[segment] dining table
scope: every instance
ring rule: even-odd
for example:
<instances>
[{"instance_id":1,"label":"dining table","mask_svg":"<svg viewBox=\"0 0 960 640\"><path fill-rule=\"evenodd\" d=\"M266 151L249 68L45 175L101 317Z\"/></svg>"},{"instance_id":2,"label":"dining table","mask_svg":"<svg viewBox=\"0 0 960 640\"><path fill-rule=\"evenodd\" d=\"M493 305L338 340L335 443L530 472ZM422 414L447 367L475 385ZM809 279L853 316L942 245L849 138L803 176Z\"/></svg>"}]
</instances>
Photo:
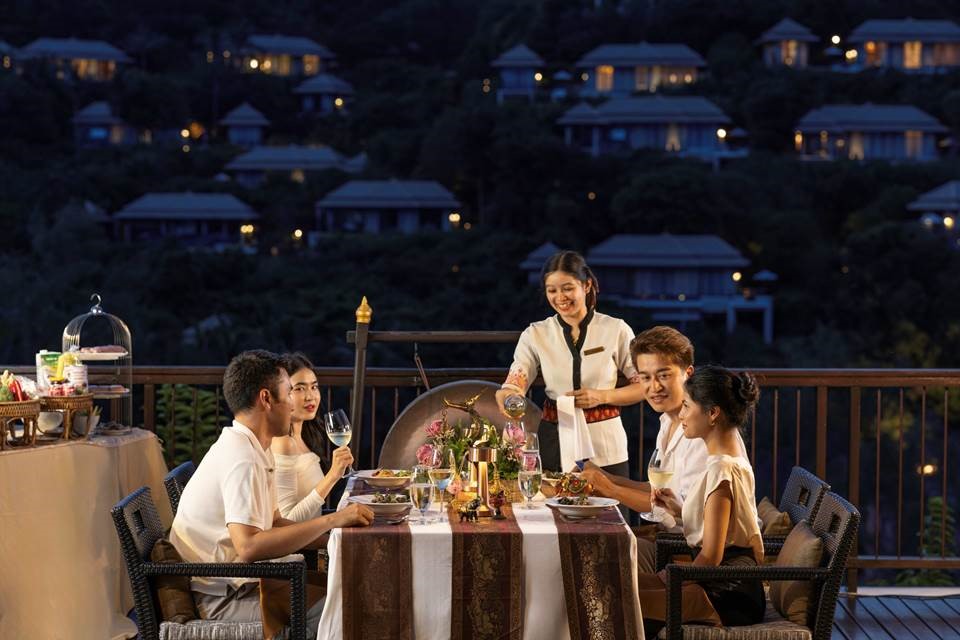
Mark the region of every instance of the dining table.
<instances>
[{"instance_id":1,"label":"dining table","mask_svg":"<svg viewBox=\"0 0 960 640\"><path fill-rule=\"evenodd\" d=\"M608 640L644 638L637 586L637 540L617 509L608 509L596 518L570 519L547 506L540 493L527 508L519 503L503 506L504 520L487 517L461 521L453 505L443 506L447 517L442 520L439 503L432 504L427 523L417 522L420 512L413 510L407 518L376 517L370 526L334 529L329 537L327 595L318 631L318 638L353 640L392 639L447 640L508 638L514 640L560 640L586 638ZM349 479L337 509L345 507L354 497L384 491L370 486L356 475Z\"/></svg>"},{"instance_id":2,"label":"dining table","mask_svg":"<svg viewBox=\"0 0 960 640\"><path fill-rule=\"evenodd\" d=\"M172 515L162 482L166 469L161 443L154 433L135 428L122 435L96 435L90 438L52 441L41 446L9 448L0 453L0 565L4 577L0 582L0 638L68 638L72 640L118 640L137 636L137 626L126 615L134 603L110 509L121 498L144 484L151 488L164 527L170 526Z\"/></svg>"}]
</instances>

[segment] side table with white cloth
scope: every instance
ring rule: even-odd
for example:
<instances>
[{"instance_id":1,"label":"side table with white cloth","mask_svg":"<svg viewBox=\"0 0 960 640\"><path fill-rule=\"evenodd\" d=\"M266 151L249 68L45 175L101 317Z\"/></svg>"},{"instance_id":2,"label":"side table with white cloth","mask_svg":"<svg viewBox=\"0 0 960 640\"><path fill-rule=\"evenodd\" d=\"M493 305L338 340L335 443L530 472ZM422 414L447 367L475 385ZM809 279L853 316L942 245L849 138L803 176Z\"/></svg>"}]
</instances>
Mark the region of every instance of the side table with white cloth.
<instances>
[{"instance_id":1,"label":"side table with white cloth","mask_svg":"<svg viewBox=\"0 0 960 640\"><path fill-rule=\"evenodd\" d=\"M16 448L0 452L0 564L4 573L0 585L0 638L58 638L104 640L135 637L137 627L124 615L132 606L132 597L110 509L120 499L142 485L150 486L154 496L165 496L162 480L167 470L156 434L136 428L129 435L98 436L82 441L66 441L34 448ZM162 524L169 527L173 517L166 498L157 500Z\"/></svg>"},{"instance_id":2,"label":"side table with white cloth","mask_svg":"<svg viewBox=\"0 0 960 640\"><path fill-rule=\"evenodd\" d=\"M378 519L370 527L332 530L328 546L329 559L327 600L318 631L319 638L358 640L371 637L414 637L420 640L436 640L499 637L520 640L564 640L584 637L643 638L637 579L636 539L614 508L602 518L570 522L546 507L541 496L530 510L518 504L505 507L506 520L481 519L480 523L460 522L450 508L450 521L427 524L392 523ZM345 506L350 496L374 491L356 476L349 483L339 507ZM435 503L431 515L438 516L438 507Z\"/></svg>"}]
</instances>

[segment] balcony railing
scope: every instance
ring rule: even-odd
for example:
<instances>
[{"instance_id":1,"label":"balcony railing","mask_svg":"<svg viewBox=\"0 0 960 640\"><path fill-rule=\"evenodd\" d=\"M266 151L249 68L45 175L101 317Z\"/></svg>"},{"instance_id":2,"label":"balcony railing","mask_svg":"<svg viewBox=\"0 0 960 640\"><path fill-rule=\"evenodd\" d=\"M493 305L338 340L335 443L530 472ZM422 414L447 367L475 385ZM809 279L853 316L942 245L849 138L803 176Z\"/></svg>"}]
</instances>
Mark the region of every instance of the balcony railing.
<instances>
[{"instance_id":1,"label":"balcony railing","mask_svg":"<svg viewBox=\"0 0 960 640\"><path fill-rule=\"evenodd\" d=\"M744 434L756 475L758 498L766 494L775 504L791 467L798 463L817 473L861 509L863 517L856 554L852 558L848 586L856 589L858 569L886 569L937 572L960 570L954 521L957 497L960 493L960 446L950 447L950 432L956 434L956 417L960 412L960 370L751 369L758 377L763 390L757 412L746 426ZM133 373L136 422L161 437L169 466L187 459L198 461L229 417L220 390L224 367L176 367L138 366ZM385 434L404 407L426 388L418 368L366 368L360 427L354 431L358 466L375 467ZM660 424L649 408L637 406L624 411L634 478L642 478L642 469ZM350 407L354 369L322 366L317 371L325 407ZM432 386L464 379L503 381L505 368L435 368L422 371ZM376 341L442 342L457 334L370 332L369 337ZM487 332L470 336L473 342L504 342L516 339L517 333ZM542 401L542 387L536 387L531 395L538 404ZM15 372L32 375L32 367L15 367ZM98 368L91 368L91 382L97 382Z\"/></svg>"}]
</instances>

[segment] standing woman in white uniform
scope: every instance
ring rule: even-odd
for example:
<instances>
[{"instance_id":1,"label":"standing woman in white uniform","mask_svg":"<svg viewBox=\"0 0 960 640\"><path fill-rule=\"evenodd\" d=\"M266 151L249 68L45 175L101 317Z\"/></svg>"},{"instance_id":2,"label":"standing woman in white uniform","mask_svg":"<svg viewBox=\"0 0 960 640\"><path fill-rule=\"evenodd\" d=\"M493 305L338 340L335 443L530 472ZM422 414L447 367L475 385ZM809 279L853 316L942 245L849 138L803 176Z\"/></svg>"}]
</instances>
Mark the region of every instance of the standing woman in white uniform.
<instances>
[{"instance_id":1,"label":"standing woman in white uniform","mask_svg":"<svg viewBox=\"0 0 960 640\"><path fill-rule=\"evenodd\" d=\"M549 258L542 269L541 280L546 298L556 315L530 325L522 334L518 342L508 377L496 395L500 408L509 395L526 392L539 373L544 377L546 397L538 433L543 470L562 471L560 449L557 427L556 399L564 395L573 396L576 408L583 409L595 456L591 461L611 473L629 476L627 437L620 416L620 407L637 403L645 397L629 352L634 333L624 321L596 311L599 282L581 255L572 251L563 251ZM619 372L630 382L625 386L616 388Z\"/></svg>"}]
</instances>

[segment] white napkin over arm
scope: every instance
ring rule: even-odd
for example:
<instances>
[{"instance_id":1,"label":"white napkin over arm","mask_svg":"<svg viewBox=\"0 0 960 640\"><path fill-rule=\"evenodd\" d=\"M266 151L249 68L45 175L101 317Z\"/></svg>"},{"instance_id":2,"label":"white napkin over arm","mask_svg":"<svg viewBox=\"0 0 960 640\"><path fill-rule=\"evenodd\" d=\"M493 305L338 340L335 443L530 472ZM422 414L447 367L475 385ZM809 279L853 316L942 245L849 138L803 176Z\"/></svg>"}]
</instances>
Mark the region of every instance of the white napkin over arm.
<instances>
[{"instance_id":1,"label":"white napkin over arm","mask_svg":"<svg viewBox=\"0 0 960 640\"><path fill-rule=\"evenodd\" d=\"M558 424L558 436L560 448L561 471L568 471L573 468L576 462L595 457L595 453L583 410L574 406L575 398L571 396L561 396L557 398Z\"/></svg>"}]
</instances>

